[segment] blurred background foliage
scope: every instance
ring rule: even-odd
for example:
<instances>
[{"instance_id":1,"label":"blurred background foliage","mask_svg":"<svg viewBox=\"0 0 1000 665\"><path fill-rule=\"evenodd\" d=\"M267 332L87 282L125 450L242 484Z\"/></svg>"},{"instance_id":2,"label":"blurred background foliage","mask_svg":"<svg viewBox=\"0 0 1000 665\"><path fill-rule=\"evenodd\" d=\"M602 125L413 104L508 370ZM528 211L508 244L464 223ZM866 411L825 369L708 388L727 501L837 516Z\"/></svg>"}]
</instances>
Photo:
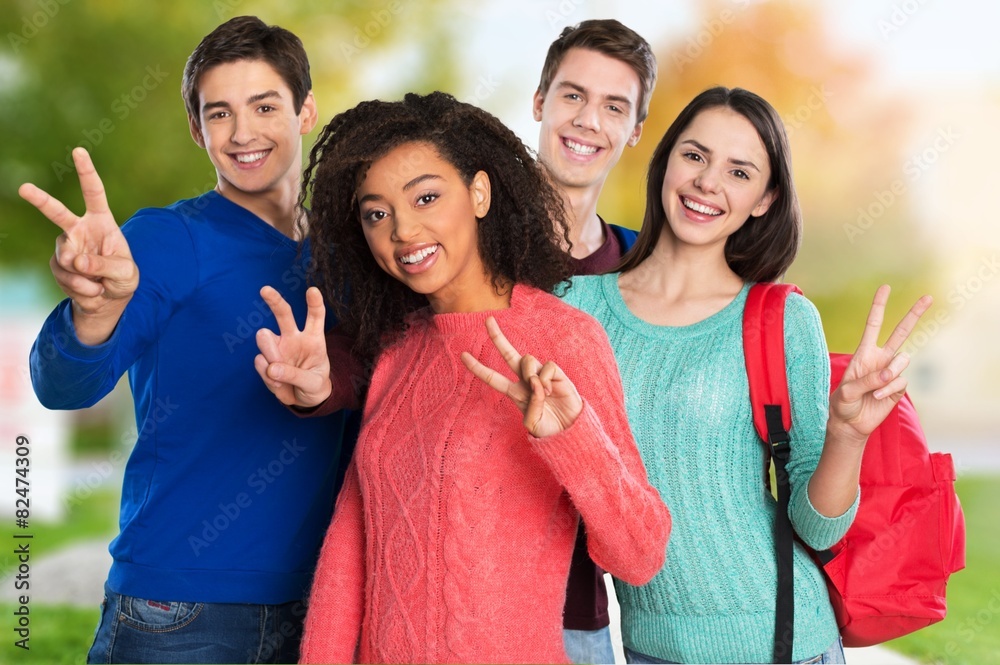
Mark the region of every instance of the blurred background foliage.
<instances>
[{"instance_id":1,"label":"blurred background foliage","mask_svg":"<svg viewBox=\"0 0 1000 665\"><path fill-rule=\"evenodd\" d=\"M370 97L397 98L407 91L444 90L483 106L513 126L529 145L535 145L537 126L530 121L530 100L547 46L563 26L591 17L617 16L651 40L659 60L659 79L641 143L626 152L606 186L599 211L610 220L636 228L643 215L646 163L659 138L683 105L704 88L717 84L749 88L770 100L786 121L806 230L800 256L788 274L820 308L831 349L853 350L873 292L884 281L895 287L887 318L895 322L921 292L934 294L942 325L927 322L911 374L911 389L931 404L927 420L937 429L990 438L1000 426L994 377L1000 369L999 354L976 354L988 341L985 331L1000 324L1000 279L991 284L999 235L976 209L977 187L989 148L1000 148L993 119L1000 108L996 79L961 81L961 63L951 72L897 85L883 62L903 52L957 53L990 45L963 43L967 29L935 32L923 2L882 2L878 21L835 26L840 5L827 0L689 0L673 3L560 0L465 3L454 0L297 1L225 0L142 3L119 0L6 0L0 19L0 128L5 138L0 161L0 267L5 281L34 273L54 301L59 296L46 270L57 230L17 197L18 184L32 181L79 211L82 205L69 154L74 145L90 147L120 222L142 206L159 206L203 192L215 183L211 164L189 138L179 91L184 60L205 33L237 14L255 14L300 34L311 56L315 92L323 119ZM957 138L933 148L954 121L961 123ZM966 62L980 66L982 55L971 51ZM970 295L955 291L971 284Z\"/></svg>"}]
</instances>

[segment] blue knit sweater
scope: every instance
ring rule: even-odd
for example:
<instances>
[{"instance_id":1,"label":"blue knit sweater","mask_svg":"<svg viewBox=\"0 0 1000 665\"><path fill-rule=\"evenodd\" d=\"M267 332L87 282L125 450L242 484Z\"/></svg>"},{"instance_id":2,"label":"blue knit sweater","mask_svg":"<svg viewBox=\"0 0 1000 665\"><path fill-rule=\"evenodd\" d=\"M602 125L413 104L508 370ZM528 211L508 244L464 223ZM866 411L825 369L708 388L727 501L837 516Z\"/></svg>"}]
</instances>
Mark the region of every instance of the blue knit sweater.
<instances>
[{"instance_id":1,"label":"blue knit sweater","mask_svg":"<svg viewBox=\"0 0 1000 665\"><path fill-rule=\"evenodd\" d=\"M637 588L615 580L621 610L624 645L635 651L678 662L770 662L773 646L776 577L773 529L775 503L764 486L764 449L754 430L744 361L741 325L749 285L725 308L699 323L678 327L651 325L632 314L622 298L615 273L602 276L574 278L565 300L598 318L608 334L622 375L628 418L650 478L672 512L674 523L664 568L649 584ZM792 488L790 516L797 534L811 546L821 550L840 540L854 518L857 504L834 520L818 514L808 499L807 486L822 451L828 407L829 363L819 316L811 302L794 294L787 301L785 318L786 360L793 412L791 461L788 466ZM837 627L821 572L797 542L795 554L795 660L822 654L837 637Z\"/></svg>"},{"instance_id":2,"label":"blue knit sweater","mask_svg":"<svg viewBox=\"0 0 1000 665\"><path fill-rule=\"evenodd\" d=\"M276 287L289 302L300 326L304 323L307 252L258 217L214 192L167 207L140 211L122 228L140 272L140 283L109 341L96 346L83 346L75 336L69 300L63 301L47 319L31 351L31 376L37 396L47 408L72 409L88 407L107 395L127 370L135 404L135 445L124 470L119 535L110 546L114 560L107 580L112 591L148 599L195 602L272 604L301 599L307 591L323 535L332 516L344 414L301 420L276 400L254 370L255 330L265 326L277 331L275 319L258 293L265 283Z\"/></svg>"}]
</instances>

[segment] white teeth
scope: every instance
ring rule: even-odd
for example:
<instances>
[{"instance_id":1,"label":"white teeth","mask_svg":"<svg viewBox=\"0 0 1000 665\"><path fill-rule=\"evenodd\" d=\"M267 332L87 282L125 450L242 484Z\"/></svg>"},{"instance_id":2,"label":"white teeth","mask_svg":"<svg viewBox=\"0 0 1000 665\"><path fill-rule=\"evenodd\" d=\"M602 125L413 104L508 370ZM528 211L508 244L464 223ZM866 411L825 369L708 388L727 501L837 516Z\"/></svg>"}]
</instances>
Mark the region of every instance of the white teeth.
<instances>
[{"instance_id":1,"label":"white teeth","mask_svg":"<svg viewBox=\"0 0 1000 665\"><path fill-rule=\"evenodd\" d=\"M433 246L425 248L404 256L400 257L400 261L405 264L415 264L423 261L428 256L437 252L439 245L433 245Z\"/></svg>"},{"instance_id":2,"label":"white teeth","mask_svg":"<svg viewBox=\"0 0 1000 665\"><path fill-rule=\"evenodd\" d=\"M242 154L236 155L236 159L239 163L243 163L245 164L254 162L264 158L267 154L267 151L254 152L256 153Z\"/></svg>"},{"instance_id":3,"label":"white teeth","mask_svg":"<svg viewBox=\"0 0 1000 665\"><path fill-rule=\"evenodd\" d=\"M594 154L598 151L597 147L582 145L566 138L565 145L573 152L582 155L590 155Z\"/></svg>"},{"instance_id":4,"label":"white teeth","mask_svg":"<svg viewBox=\"0 0 1000 665\"><path fill-rule=\"evenodd\" d=\"M682 202L684 206L696 212L716 216L722 214L722 211L716 208L700 204L682 196Z\"/></svg>"}]
</instances>

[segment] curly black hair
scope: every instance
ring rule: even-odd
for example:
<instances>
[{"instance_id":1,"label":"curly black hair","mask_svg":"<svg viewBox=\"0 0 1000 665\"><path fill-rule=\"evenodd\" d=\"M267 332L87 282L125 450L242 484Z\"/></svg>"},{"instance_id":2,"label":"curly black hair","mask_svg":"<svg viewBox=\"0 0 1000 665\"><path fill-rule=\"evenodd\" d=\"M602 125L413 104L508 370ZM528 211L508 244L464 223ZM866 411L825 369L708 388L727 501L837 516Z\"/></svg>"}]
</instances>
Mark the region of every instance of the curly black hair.
<instances>
[{"instance_id":1,"label":"curly black hair","mask_svg":"<svg viewBox=\"0 0 1000 665\"><path fill-rule=\"evenodd\" d=\"M356 189L371 164L401 145L417 141L432 145L443 159L453 165L467 186L479 170L486 173L491 183L491 203L488 214L478 223L478 251L496 291L520 282L549 292L571 275L568 255L562 248L570 243L561 195L552 187L543 169L523 142L495 116L440 91L424 96L410 93L400 102L366 101L334 117L322 132L311 151L299 202L304 205L311 195L308 233L313 257L312 278L338 316L342 332L355 338L353 352L360 360L371 362L406 331L406 315L429 304L425 296L414 292L381 269L372 255L362 230Z\"/></svg>"}]
</instances>

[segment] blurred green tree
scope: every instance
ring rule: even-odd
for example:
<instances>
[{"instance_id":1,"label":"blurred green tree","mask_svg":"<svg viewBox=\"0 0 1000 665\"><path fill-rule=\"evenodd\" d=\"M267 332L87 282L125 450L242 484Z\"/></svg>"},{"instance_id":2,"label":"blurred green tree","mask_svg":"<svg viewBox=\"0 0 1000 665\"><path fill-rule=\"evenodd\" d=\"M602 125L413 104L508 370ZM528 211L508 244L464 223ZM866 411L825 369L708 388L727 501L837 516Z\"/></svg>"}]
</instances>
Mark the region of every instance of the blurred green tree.
<instances>
[{"instance_id":1,"label":"blurred green tree","mask_svg":"<svg viewBox=\"0 0 1000 665\"><path fill-rule=\"evenodd\" d=\"M0 117L0 131L6 140L0 160L0 203L4 211L0 237L0 267L45 269L59 231L16 195L20 183L33 182L81 213L83 204L70 154L74 145L88 147L104 180L112 208L121 224L140 207L165 205L210 189L216 181L213 167L190 138L179 87L186 58L205 35L222 22L240 14L258 15L266 22L288 28L301 37L310 56L314 86L322 120L317 130L337 112L376 94L396 98L401 90L451 89L456 78L451 2L423 3L407 0L274 3L250 0L214 0L210 2L133 3L120 0L69 2L64 0L14 0L0 16L0 102L6 110ZM394 69L382 85L373 79L390 67Z\"/></svg>"}]
</instances>

